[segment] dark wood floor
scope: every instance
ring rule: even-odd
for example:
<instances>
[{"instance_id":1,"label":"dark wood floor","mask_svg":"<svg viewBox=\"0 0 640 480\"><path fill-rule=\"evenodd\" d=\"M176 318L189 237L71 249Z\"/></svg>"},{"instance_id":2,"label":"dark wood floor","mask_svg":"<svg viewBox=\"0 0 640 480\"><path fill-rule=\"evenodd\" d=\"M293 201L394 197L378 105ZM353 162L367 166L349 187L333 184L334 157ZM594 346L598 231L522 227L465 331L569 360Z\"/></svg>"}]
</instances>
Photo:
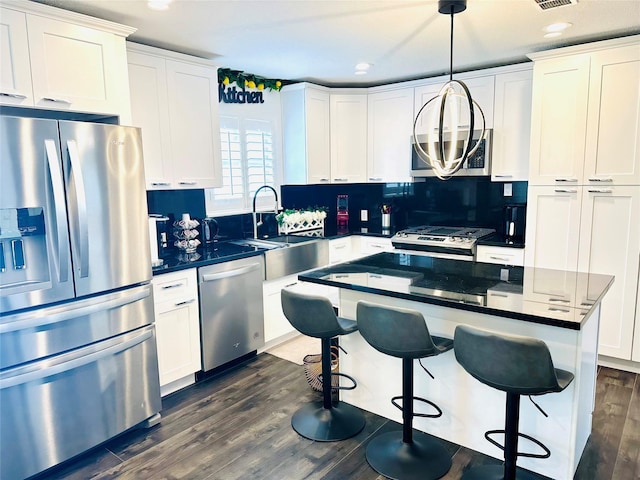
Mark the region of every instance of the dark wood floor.
<instances>
[{"instance_id":1,"label":"dark wood floor","mask_svg":"<svg viewBox=\"0 0 640 480\"><path fill-rule=\"evenodd\" d=\"M162 423L148 430L135 430L117 438L47 473L39 478L80 479L208 479L212 480L251 479L295 480L300 479L382 479L365 463L365 447L372 435L398 427L395 423L367 412L365 429L354 438L334 443L318 443L300 437L290 427L290 417L298 407L319 396L305 382L302 366L262 353L254 361L214 378L203 381L163 399ZM598 374L594 428L575 478L581 480L640 480L640 382L637 375L601 367ZM453 467L443 479L458 479L469 466L498 461L450 443L449 449L453 457Z\"/></svg>"}]
</instances>

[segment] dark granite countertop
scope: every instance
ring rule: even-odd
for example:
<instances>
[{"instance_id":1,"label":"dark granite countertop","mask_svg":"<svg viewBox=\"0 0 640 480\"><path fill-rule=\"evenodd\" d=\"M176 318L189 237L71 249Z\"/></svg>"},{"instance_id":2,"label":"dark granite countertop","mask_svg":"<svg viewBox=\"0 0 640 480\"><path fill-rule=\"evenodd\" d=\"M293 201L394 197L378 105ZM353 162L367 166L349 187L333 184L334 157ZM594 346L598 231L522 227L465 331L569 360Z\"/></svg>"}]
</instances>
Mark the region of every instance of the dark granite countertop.
<instances>
[{"instance_id":1,"label":"dark granite countertop","mask_svg":"<svg viewBox=\"0 0 640 480\"><path fill-rule=\"evenodd\" d=\"M613 276L524 267L507 267L499 265L437 258L408 254L380 253L368 257L300 274L298 278L303 281L437 305L576 330L580 330L585 320L589 317L613 283Z\"/></svg>"},{"instance_id":2,"label":"dark granite countertop","mask_svg":"<svg viewBox=\"0 0 640 480\"><path fill-rule=\"evenodd\" d=\"M188 254L182 253L177 250L162 258L164 262L161 266L152 268L153 275L157 275L190 268L195 268L257 255L261 255L264 250L260 248L236 245L228 242L216 242L212 247L199 247L195 253Z\"/></svg>"}]
</instances>

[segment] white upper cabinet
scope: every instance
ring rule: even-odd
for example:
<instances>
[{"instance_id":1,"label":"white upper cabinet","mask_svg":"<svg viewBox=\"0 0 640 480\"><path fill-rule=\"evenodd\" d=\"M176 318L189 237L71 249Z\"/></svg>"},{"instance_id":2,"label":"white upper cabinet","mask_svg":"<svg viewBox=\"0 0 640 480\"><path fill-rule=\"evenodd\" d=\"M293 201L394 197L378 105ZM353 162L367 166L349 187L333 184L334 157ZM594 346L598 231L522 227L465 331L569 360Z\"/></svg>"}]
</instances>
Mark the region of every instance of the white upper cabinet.
<instances>
[{"instance_id":1,"label":"white upper cabinet","mask_svg":"<svg viewBox=\"0 0 640 480\"><path fill-rule=\"evenodd\" d=\"M588 96L590 56L586 54L570 57L555 58L548 60L535 61L534 71L529 185L551 185L559 183L581 184L585 150L587 103Z\"/></svg>"},{"instance_id":2,"label":"white upper cabinet","mask_svg":"<svg viewBox=\"0 0 640 480\"><path fill-rule=\"evenodd\" d=\"M128 44L128 67L130 81L133 124L142 128L147 189L171 189L210 188L220 186L222 181L221 164L219 114L217 87L217 68L207 61L146 46Z\"/></svg>"},{"instance_id":3,"label":"white upper cabinet","mask_svg":"<svg viewBox=\"0 0 640 480\"><path fill-rule=\"evenodd\" d=\"M281 103L283 122L284 184L302 184L329 183L331 179L330 146L330 89L305 83L284 87L281 91Z\"/></svg>"},{"instance_id":4,"label":"white upper cabinet","mask_svg":"<svg viewBox=\"0 0 640 480\"><path fill-rule=\"evenodd\" d=\"M373 93L368 94L368 117L367 178L368 182L411 182L411 139L413 127L414 88L404 88L396 90Z\"/></svg>"},{"instance_id":5,"label":"white upper cabinet","mask_svg":"<svg viewBox=\"0 0 640 480\"><path fill-rule=\"evenodd\" d=\"M366 181L367 159L367 94L337 94L331 93L330 98L330 126L331 164L331 182L336 183L360 183Z\"/></svg>"},{"instance_id":6,"label":"white upper cabinet","mask_svg":"<svg viewBox=\"0 0 640 480\"><path fill-rule=\"evenodd\" d=\"M113 115L119 116L122 124L130 124L129 89L126 65L125 37L132 33L135 29L36 3L11 0L5 2L2 11L0 46L2 54L1 92L0 103L41 108Z\"/></svg>"},{"instance_id":7,"label":"white upper cabinet","mask_svg":"<svg viewBox=\"0 0 640 480\"><path fill-rule=\"evenodd\" d=\"M495 94L493 141L491 176L493 181L524 181L528 180L529 165L531 118L532 74L532 68L525 70L495 75Z\"/></svg>"},{"instance_id":8,"label":"white upper cabinet","mask_svg":"<svg viewBox=\"0 0 640 480\"><path fill-rule=\"evenodd\" d=\"M640 44L595 52L591 56L591 72L589 90L584 178L586 184L595 184L610 183L624 185L640 185Z\"/></svg>"},{"instance_id":9,"label":"white upper cabinet","mask_svg":"<svg viewBox=\"0 0 640 480\"><path fill-rule=\"evenodd\" d=\"M0 103L5 104L23 106L33 106L33 97L26 22L26 13L0 8Z\"/></svg>"}]
</instances>

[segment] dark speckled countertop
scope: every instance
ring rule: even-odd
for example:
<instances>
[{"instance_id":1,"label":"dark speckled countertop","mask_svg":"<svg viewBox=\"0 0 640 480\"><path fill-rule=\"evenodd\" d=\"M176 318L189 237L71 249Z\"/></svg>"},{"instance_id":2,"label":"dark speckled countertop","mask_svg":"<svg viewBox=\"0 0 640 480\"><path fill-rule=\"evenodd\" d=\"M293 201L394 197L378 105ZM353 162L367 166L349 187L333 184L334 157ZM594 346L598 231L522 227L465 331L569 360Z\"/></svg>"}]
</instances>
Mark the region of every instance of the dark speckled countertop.
<instances>
[{"instance_id":1,"label":"dark speckled countertop","mask_svg":"<svg viewBox=\"0 0 640 480\"><path fill-rule=\"evenodd\" d=\"M311 271L299 275L299 280L303 281L437 305L576 330L580 330L585 320L592 314L614 281L613 276L524 267L507 267L499 265L437 258L408 254L380 253L365 258Z\"/></svg>"}]
</instances>

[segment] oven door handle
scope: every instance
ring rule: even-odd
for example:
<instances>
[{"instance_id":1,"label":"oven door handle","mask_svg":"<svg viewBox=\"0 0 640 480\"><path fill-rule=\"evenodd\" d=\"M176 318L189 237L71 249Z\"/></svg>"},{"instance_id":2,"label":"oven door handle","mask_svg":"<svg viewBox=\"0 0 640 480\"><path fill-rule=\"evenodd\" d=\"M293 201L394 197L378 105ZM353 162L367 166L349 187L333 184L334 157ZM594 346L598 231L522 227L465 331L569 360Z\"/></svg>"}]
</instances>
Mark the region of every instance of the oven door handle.
<instances>
[{"instance_id":1,"label":"oven door handle","mask_svg":"<svg viewBox=\"0 0 640 480\"><path fill-rule=\"evenodd\" d=\"M70 353L70 358L64 355L59 359L46 360L23 368L19 367L13 372L9 370L5 376L0 376L0 390L42 379L53 375L57 375L83 366L97 361L108 356L112 356L129 349L143 342L152 337L153 333L153 326L148 326L135 337L126 340L122 338L118 338L110 340L105 348L105 344L95 344ZM49 362L54 362L53 365L48 366ZM41 362L41 366L37 365Z\"/></svg>"}]
</instances>

